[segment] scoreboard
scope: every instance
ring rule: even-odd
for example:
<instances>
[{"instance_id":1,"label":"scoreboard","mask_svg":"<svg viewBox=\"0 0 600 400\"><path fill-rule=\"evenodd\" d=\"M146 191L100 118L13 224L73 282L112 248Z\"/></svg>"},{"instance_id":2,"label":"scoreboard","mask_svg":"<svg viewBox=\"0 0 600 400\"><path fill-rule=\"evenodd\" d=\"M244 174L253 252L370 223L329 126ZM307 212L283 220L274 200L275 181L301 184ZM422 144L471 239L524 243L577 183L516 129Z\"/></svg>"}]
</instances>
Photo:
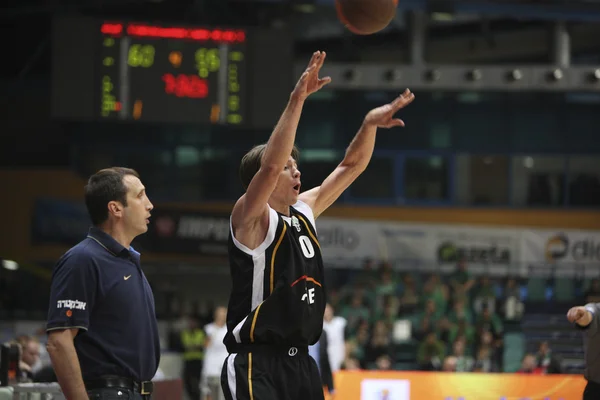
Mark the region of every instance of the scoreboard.
<instances>
[{"instance_id":1,"label":"scoreboard","mask_svg":"<svg viewBox=\"0 0 600 400\"><path fill-rule=\"evenodd\" d=\"M116 121L162 123L212 124L258 128L274 126L293 86L293 61L290 37L284 32L235 27L183 26L164 24L82 18L62 18L55 23L53 31L53 115L58 118L73 120Z\"/></svg>"}]
</instances>

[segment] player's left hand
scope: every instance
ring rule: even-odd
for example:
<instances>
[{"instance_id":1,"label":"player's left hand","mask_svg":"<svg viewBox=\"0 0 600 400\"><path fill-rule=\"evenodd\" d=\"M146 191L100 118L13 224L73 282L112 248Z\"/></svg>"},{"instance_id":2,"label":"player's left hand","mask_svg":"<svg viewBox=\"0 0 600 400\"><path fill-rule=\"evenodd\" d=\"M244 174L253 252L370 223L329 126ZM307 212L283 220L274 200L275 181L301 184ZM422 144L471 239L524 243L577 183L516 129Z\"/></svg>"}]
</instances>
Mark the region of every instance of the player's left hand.
<instances>
[{"instance_id":1,"label":"player's left hand","mask_svg":"<svg viewBox=\"0 0 600 400\"><path fill-rule=\"evenodd\" d=\"M403 94L402 94L390 103L371 110L367 115L364 122L365 124L372 125L383 128L390 128L398 126L404 127L405 123L400 119L393 117L397 112L408 105L414 100L415 96L409 89L406 89Z\"/></svg>"}]
</instances>

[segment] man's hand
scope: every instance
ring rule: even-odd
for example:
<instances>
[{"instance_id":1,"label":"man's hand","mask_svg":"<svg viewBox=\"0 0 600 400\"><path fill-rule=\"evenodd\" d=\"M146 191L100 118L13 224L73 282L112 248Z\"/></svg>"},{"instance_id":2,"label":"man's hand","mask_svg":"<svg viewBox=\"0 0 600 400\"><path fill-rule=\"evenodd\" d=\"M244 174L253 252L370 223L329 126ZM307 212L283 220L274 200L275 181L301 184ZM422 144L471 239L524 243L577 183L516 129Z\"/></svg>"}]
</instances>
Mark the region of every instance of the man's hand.
<instances>
[{"instance_id":1,"label":"man's hand","mask_svg":"<svg viewBox=\"0 0 600 400\"><path fill-rule=\"evenodd\" d=\"M291 95L301 101L306 99L310 95L318 91L327 84L331 82L331 77L319 78L319 73L324 63L327 53L318 51L313 54L307 68L298 81L294 90Z\"/></svg>"},{"instance_id":2,"label":"man's hand","mask_svg":"<svg viewBox=\"0 0 600 400\"><path fill-rule=\"evenodd\" d=\"M398 126L405 126L404 122L400 119L394 118L395 113L410 104L415 98L414 94L407 88L404 93L398 97L392 102L383 106L374 109L369 112L365 118L364 124L371 125L383 128L390 128Z\"/></svg>"},{"instance_id":3,"label":"man's hand","mask_svg":"<svg viewBox=\"0 0 600 400\"><path fill-rule=\"evenodd\" d=\"M581 326L586 326L590 324L592 320L592 316L590 312L581 306L577 306L570 309L567 314L567 318L571 323L575 323Z\"/></svg>"}]
</instances>

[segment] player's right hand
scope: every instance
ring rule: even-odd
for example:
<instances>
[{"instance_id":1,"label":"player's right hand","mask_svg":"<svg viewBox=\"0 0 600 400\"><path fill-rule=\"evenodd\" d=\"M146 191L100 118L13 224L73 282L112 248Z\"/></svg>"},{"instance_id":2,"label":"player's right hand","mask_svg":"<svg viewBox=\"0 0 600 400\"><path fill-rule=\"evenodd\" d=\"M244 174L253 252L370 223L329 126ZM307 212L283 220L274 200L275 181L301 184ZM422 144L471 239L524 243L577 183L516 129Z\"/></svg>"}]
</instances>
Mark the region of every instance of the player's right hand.
<instances>
[{"instance_id":1,"label":"player's right hand","mask_svg":"<svg viewBox=\"0 0 600 400\"><path fill-rule=\"evenodd\" d=\"M583 307L579 306L575 307L572 307L567 313L567 318L571 323L575 323L579 322L584 318L586 317L588 311Z\"/></svg>"},{"instance_id":2,"label":"player's right hand","mask_svg":"<svg viewBox=\"0 0 600 400\"><path fill-rule=\"evenodd\" d=\"M329 77L319 78L319 73L324 63L326 56L325 52L316 51L313 55L309 63L307 68L302 75L297 83L291 95L302 101L303 100L313 93L315 93L327 84L331 82L331 78Z\"/></svg>"}]
</instances>

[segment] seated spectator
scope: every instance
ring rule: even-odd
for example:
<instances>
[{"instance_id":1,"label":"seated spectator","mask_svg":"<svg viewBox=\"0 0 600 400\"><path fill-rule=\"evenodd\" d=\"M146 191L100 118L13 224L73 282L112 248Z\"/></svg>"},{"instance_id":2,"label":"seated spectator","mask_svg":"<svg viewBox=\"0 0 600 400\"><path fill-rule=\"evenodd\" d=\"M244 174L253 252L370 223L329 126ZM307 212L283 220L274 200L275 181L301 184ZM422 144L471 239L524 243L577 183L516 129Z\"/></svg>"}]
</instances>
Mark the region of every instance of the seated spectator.
<instances>
[{"instance_id":1,"label":"seated spectator","mask_svg":"<svg viewBox=\"0 0 600 400\"><path fill-rule=\"evenodd\" d=\"M338 314L347 321L346 329L347 329L346 336L353 336L357 332L359 325L362 321L370 321L370 310L365 304L363 293L359 291L352 296L350 305L343 306Z\"/></svg>"},{"instance_id":2,"label":"seated spectator","mask_svg":"<svg viewBox=\"0 0 600 400\"><path fill-rule=\"evenodd\" d=\"M379 356L375 362L375 366L377 370L382 371L387 371L392 370L392 361L389 355L385 354L380 356Z\"/></svg>"},{"instance_id":3,"label":"seated spectator","mask_svg":"<svg viewBox=\"0 0 600 400\"><path fill-rule=\"evenodd\" d=\"M406 274L403 278L403 285L402 294L400 297L398 307L398 316L406 316L412 314L417 310L420 303L420 299L414 278L410 274Z\"/></svg>"},{"instance_id":4,"label":"seated spectator","mask_svg":"<svg viewBox=\"0 0 600 400\"><path fill-rule=\"evenodd\" d=\"M538 351L536 355L536 366L542 369L543 373L548 374L560 374L562 370L561 364L559 359L553 355L548 342L544 341L539 344Z\"/></svg>"},{"instance_id":5,"label":"seated spectator","mask_svg":"<svg viewBox=\"0 0 600 400\"><path fill-rule=\"evenodd\" d=\"M448 343L452 343L456 341L459 337L463 337L465 339L467 347L469 348L476 344L476 332L474 327L465 319L461 318L458 322L450 327L448 339Z\"/></svg>"},{"instance_id":6,"label":"seated spectator","mask_svg":"<svg viewBox=\"0 0 600 400\"><path fill-rule=\"evenodd\" d=\"M430 300L434 301L436 308L438 312L442 313L446 310L449 296L449 294L447 286L441 282L440 276L437 274L431 274L428 279L425 283L423 287L423 291L422 300Z\"/></svg>"},{"instance_id":7,"label":"seated spectator","mask_svg":"<svg viewBox=\"0 0 600 400\"><path fill-rule=\"evenodd\" d=\"M377 321L382 320L386 323L387 327L391 330L394 324L397 319L398 309L398 301L396 297L392 296L384 296L382 304L382 309L374 313L373 318L374 323Z\"/></svg>"},{"instance_id":8,"label":"seated spectator","mask_svg":"<svg viewBox=\"0 0 600 400\"><path fill-rule=\"evenodd\" d=\"M454 356L448 356L444 359L442 367L441 371L445 372L457 372L457 358Z\"/></svg>"},{"instance_id":9,"label":"seated spectator","mask_svg":"<svg viewBox=\"0 0 600 400\"><path fill-rule=\"evenodd\" d=\"M375 363L378 358L383 355L387 355L391 354L393 349L392 347L391 336L386 324L385 321L377 321L374 325L373 332L368 344L366 345L364 363L367 364Z\"/></svg>"},{"instance_id":10,"label":"seated spectator","mask_svg":"<svg viewBox=\"0 0 600 400\"><path fill-rule=\"evenodd\" d=\"M453 345L453 355L456 359L456 372L469 372L473 370L474 362L473 357L469 356L465 354L465 345L466 343L464 338L458 338Z\"/></svg>"},{"instance_id":11,"label":"seated spectator","mask_svg":"<svg viewBox=\"0 0 600 400\"><path fill-rule=\"evenodd\" d=\"M342 370L360 370L361 368L360 362L357 359L349 357L342 364Z\"/></svg>"},{"instance_id":12,"label":"seated spectator","mask_svg":"<svg viewBox=\"0 0 600 400\"><path fill-rule=\"evenodd\" d=\"M451 332L454 326L450 321L447 316L442 316L438 321L437 325L436 330L441 341L447 343L451 342L450 338Z\"/></svg>"},{"instance_id":13,"label":"seated spectator","mask_svg":"<svg viewBox=\"0 0 600 400\"><path fill-rule=\"evenodd\" d=\"M483 332L483 333L479 339L475 369L479 372L500 372L500 366L502 362L503 355L502 348L498 346L494 341L493 335L489 331Z\"/></svg>"},{"instance_id":14,"label":"seated spectator","mask_svg":"<svg viewBox=\"0 0 600 400\"><path fill-rule=\"evenodd\" d=\"M536 359L535 355L531 354L526 354L522 360L521 368L516 373L523 374L532 374L539 375L543 374L543 369L536 366Z\"/></svg>"},{"instance_id":15,"label":"seated spectator","mask_svg":"<svg viewBox=\"0 0 600 400\"><path fill-rule=\"evenodd\" d=\"M422 338L426 336L430 332L435 332L439 314L436 310L435 302L431 299L426 301L424 310L421 314L418 319L416 330L418 338Z\"/></svg>"},{"instance_id":16,"label":"seated spectator","mask_svg":"<svg viewBox=\"0 0 600 400\"><path fill-rule=\"evenodd\" d=\"M362 363L365 358L365 351L367 346L369 342L369 326L367 322L363 321L358 328L357 332L354 336L350 336L346 342L346 358L353 358L357 360Z\"/></svg>"},{"instance_id":17,"label":"seated spectator","mask_svg":"<svg viewBox=\"0 0 600 400\"><path fill-rule=\"evenodd\" d=\"M451 287L454 292L459 291L464 294L468 295L475 282L468 271L466 258L462 257L457 264L456 269L450 276L450 283Z\"/></svg>"},{"instance_id":18,"label":"seated spectator","mask_svg":"<svg viewBox=\"0 0 600 400\"><path fill-rule=\"evenodd\" d=\"M441 360L443 360L446 351L444 343L439 340L434 332L430 332L419 346L417 354L417 362L421 370L430 371L439 369L441 365Z\"/></svg>"},{"instance_id":19,"label":"seated spectator","mask_svg":"<svg viewBox=\"0 0 600 400\"><path fill-rule=\"evenodd\" d=\"M470 324L473 322L473 318L472 313L468 305L468 302L464 298L458 297L454 299L454 303L452 309L449 313L449 318L452 323L457 323L462 319L466 320L466 322Z\"/></svg>"}]
</instances>

